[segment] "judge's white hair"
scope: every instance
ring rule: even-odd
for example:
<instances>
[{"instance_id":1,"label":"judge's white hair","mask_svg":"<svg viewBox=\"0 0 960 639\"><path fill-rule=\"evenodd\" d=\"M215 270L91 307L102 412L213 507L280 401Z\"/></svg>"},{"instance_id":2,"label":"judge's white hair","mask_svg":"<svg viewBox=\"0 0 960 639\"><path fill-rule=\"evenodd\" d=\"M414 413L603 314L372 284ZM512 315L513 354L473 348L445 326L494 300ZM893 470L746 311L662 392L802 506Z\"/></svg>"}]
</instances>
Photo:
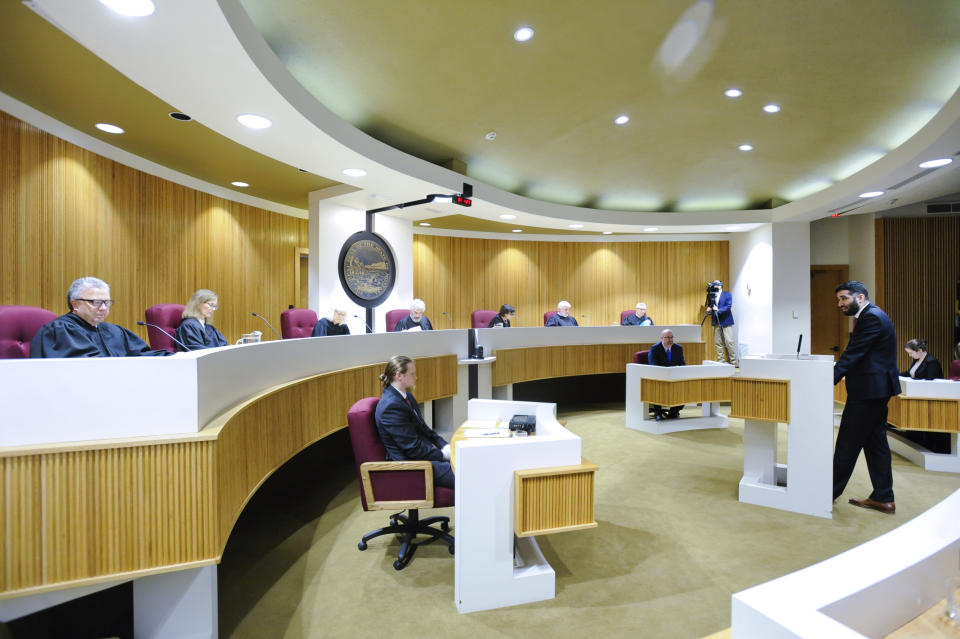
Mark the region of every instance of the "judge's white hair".
<instances>
[{"instance_id":1,"label":"judge's white hair","mask_svg":"<svg viewBox=\"0 0 960 639\"><path fill-rule=\"evenodd\" d=\"M413 300L410 306L411 311L417 310L423 312L425 311L425 304L423 300L417 298Z\"/></svg>"},{"instance_id":2,"label":"judge's white hair","mask_svg":"<svg viewBox=\"0 0 960 639\"><path fill-rule=\"evenodd\" d=\"M566 308L570 308L573 306L568 302L569 301L563 300L558 303L557 307L558 309L566 307Z\"/></svg>"},{"instance_id":3,"label":"judge's white hair","mask_svg":"<svg viewBox=\"0 0 960 639\"><path fill-rule=\"evenodd\" d=\"M101 279L91 276L87 276L76 279L70 286L67 292L67 297L68 307L72 308L71 302L81 297L84 291L88 289L103 290L109 295L109 285Z\"/></svg>"}]
</instances>

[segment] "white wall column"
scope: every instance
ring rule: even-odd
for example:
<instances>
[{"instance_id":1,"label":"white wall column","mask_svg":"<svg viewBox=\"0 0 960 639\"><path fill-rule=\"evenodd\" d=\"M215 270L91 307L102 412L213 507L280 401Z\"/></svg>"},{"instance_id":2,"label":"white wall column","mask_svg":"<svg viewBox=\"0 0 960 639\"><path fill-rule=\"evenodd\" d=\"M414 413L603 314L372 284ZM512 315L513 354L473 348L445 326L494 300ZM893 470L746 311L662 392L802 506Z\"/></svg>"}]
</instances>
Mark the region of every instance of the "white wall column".
<instances>
[{"instance_id":1,"label":"white wall column","mask_svg":"<svg viewBox=\"0 0 960 639\"><path fill-rule=\"evenodd\" d=\"M773 266L772 289L772 353L790 353L796 351L799 336L803 334L802 353L810 353L811 336L810 265L810 229L809 223L773 223L772 228L772 260Z\"/></svg>"},{"instance_id":2,"label":"white wall column","mask_svg":"<svg viewBox=\"0 0 960 639\"><path fill-rule=\"evenodd\" d=\"M751 231L733 235L730 241L730 277L732 281L724 284L733 296L733 311L735 323L735 338L738 345L747 344L751 353L772 353L773 271L773 233L771 224L765 224ZM709 343L710 360L714 356L713 345Z\"/></svg>"},{"instance_id":3,"label":"white wall column","mask_svg":"<svg viewBox=\"0 0 960 639\"><path fill-rule=\"evenodd\" d=\"M134 634L137 638L150 639L217 639L218 629L217 565L196 568L149 576L135 580L133 586Z\"/></svg>"}]
</instances>

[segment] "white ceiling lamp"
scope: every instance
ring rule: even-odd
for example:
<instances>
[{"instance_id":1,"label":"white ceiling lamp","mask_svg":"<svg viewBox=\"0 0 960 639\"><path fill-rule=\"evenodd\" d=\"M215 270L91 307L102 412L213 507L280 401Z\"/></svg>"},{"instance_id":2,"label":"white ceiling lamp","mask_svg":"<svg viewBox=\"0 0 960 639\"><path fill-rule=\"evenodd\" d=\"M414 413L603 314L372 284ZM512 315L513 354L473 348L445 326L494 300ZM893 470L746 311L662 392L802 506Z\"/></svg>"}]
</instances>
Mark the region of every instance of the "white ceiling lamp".
<instances>
[{"instance_id":1,"label":"white ceiling lamp","mask_svg":"<svg viewBox=\"0 0 960 639\"><path fill-rule=\"evenodd\" d=\"M106 123L98 123L94 126L98 129L104 132L112 134L122 134L125 132L122 128L112 124Z\"/></svg>"},{"instance_id":2,"label":"white ceiling lamp","mask_svg":"<svg viewBox=\"0 0 960 639\"><path fill-rule=\"evenodd\" d=\"M729 98L737 98L742 96L743 94L742 90L735 88L728 88L724 93L725 96Z\"/></svg>"},{"instance_id":3,"label":"white ceiling lamp","mask_svg":"<svg viewBox=\"0 0 960 639\"><path fill-rule=\"evenodd\" d=\"M778 104L772 103L763 106L763 111L771 114L781 112L781 108Z\"/></svg>"},{"instance_id":4,"label":"white ceiling lamp","mask_svg":"<svg viewBox=\"0 0 960 639\"><path fill-rule=\"evenodd\" d=\"M611 231L603 231L602 234L605 235L610 235L614 233Z\"/></svg>"},{"instance_id":5,"label":"white ceiling lamp","mask_svg":"<svg viewBox=\"0 0 960 639\"><path fill-rule=\"evenodd\" d=\"M525 42L531 40L534 34L534 31L532 27L524 25L526 26L522 26L515 31L513 36L516 42Z\"/></svg>"},{"instance_id":6,"label":"white ceiling lamp","mask_svg":"<svg viewBox=\"0 0 960 639\"><path fill-rule=\"evenodd\" d=\"M751 144L745 143L738 146L738 149L743 152L747 152L752 151L754 147Z\"/></svg>"},{"instance_id":7,"label":"white ceiling lamp","mask_svg":"<svg viewBox=\"0 0 960 639\"><path fill-rule=\"evenodd\" d=\"M503 214L498 216L500 217L498 218L505 220L512 220L516 218L517 216L513 214Z\"/></svg>"},{"instance_id":8,"label":"white ceiling lamp","mask_svg":"<svg viewBox=\"0 0 960 639\"><path fill-rule=\"evenodd\" d=\"M242 114L237 117L237 121L241 124L252 129L265 129L272 126L272 121L265 117L253 114Z\"/></svg>"},{"instance_id":9,"label":"white ceiling lamp","mask_svg":"<svg viewBox=\"0 0 960 639\"><path fill-rule=\"evenodd\" d=\"M954 161L950 158L943 158L941 159L937 159L924 162L918 165L921 168L927 169L930 168L936 168L947 165Z\"/></svg>"},{"instance_id":10,"label":"white ceiling lamp","mask_svg":"<svg viewBox=\"0 0 960 639\"><path fill-rule=\"evenodd\" d=\"M421 222L418 224L422 227L429 227L432 225L429 223L425 222Z\"/></svg>"},{"instance_id":11,"label":"white ceiling lamp","mask_svg":"<svg viewBox=\"0 0 960 639\"><path fill-rule=\"evenodd\" d=\"M513 229L512 232L515 233L521 233L523 232L522 229Z\"/></svg>"},{"instance_id":12,"label":"white ceiling lamp","mask_svg":"<svg viewBox=\"0 0 960 639\"><path fill-rule=\"evenodd\" d=\"M884 194L884 191L870 191L859 194L859 198L873 198L878 197Z\"/></svg>"},{"instance_id":13,"label":"white ceiling lamp","mask_svg":"<svg viewBox=\"0 0 960 639\"><path fill-rule=\"evenodd\" d=\"M630 117L624 114L620 114L614 121L616 125L625 125L630 121Z\"/></svg>"},{"instance_id":14,"label":"white ceiling lamp","mask_svg":"<svg viewBox=\"0 0 960 639\"><path fill-rule=\"evenodd\" d=\"M365 170L357 168L348 168L341 171L346 175L352 177L363 177L367 175L367 173Z\"/></svg>"},{"instance_id":15,"label":"white ceiling lamp","mask_svg":"<svg viewBox=\"0 0 960 639\"><path fill-rule=\"evenodd\" d=\"M249 184L245 182L241 181L234 181L230 183L234 186L243 188L248 187L249 187Z\"/></svg>"},{"instance_id":16,"label":"white ceiling lamp","mask_svg":"<svg viewBox=\"0 0 960 639\"><path fill-rule=\"evenodd\" d=\"M495 131L490 131L484 136L487 141L493 141L495 140L497 136L497 132Z\"/></svg>"},{"instance_id":17,"label":"white ceiling lamp","mask_svg":"<svg viewBox=\"0 0 960 639\"><path fill-rule=\"evenodd\" d=\"M101 3L117 13L129 17L142 17L150 15L155 11L154 3L150 0L100 0Z\"/></svg>"}]
</instances>

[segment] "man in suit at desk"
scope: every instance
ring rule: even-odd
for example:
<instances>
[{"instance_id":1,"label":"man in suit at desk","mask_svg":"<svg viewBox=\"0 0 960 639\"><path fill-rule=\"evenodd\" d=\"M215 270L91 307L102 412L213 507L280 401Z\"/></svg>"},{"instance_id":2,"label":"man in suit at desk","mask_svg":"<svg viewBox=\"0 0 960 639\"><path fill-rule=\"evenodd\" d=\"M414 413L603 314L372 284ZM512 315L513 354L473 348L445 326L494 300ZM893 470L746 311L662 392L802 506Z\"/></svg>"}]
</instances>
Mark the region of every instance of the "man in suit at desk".
<instances>
[{"instance_id":1,"label":"man in suit at desk","mask_svg":"<svg viewBox=\"0 0 960 639\"><path fill-rule=\"evenodd\" d=\"M398 355L389 360L380 379L384 389L375 412L375 419L381 440L387 452L387 458L392 461L427 460L432 462L435 485L454 488L455 478L450 462L450 446L443 438L426 425L416 400L411 391L415 386L417 378L415 363L408 356Z\"/></svg>"},{"instance_id":2,"label":"man in suit at desk","mask_svg":"<svg viewBox=\"0 0 960 639\"><path fill-rule=\"evenodd\" d=\"M682 346L675 343L672 330L666 329L661 332L661 341L650 349L648 356L648 364L658 366L686 366ZM667 412L661 406L655 405L653 407L655 418L658 422L664 419L677 419L682 406L670 407Z\"/></svg>"},{"instance_id":3,"label":"man in suit at desk","mask_svg":"<svg viewBox=\"0 0 960 639\"><path fill-rule=\"evenodd\" d=\"M867 499L849 499L850 504L890 514L895 514L891 457L886 431L887 407L890 397L901 392L897 367L897 341L894 327L889 317L875 305L870 303L866 287L860 281L847 281L836 288L837 304L844 314L854 317L849 343L834 367L834 385L846 377L847 398L838 432L833 462L833 499L841 495L853 471L861 449L866 459L873 490Z\"/></svg>"}]
</instances>

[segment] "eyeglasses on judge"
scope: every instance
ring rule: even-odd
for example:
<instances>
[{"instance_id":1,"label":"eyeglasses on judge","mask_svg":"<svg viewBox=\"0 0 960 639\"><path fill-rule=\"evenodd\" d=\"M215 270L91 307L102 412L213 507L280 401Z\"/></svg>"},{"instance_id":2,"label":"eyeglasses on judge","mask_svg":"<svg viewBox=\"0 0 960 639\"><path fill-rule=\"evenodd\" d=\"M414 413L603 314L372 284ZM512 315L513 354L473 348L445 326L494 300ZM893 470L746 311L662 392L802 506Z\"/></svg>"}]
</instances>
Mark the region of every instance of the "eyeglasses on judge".
<instances>
[{"instance_id":1,"label":"eyeglasses on judge","mask_svg":"<svg viewBox=\"0 0 960 639\"><path fill-rule=\"evenodd\" d=\"M82 301L87 303L96 308L104 307L109 308L114 304L114 300L110 299L95 299L75 298L75 301Z\"/></svg>"}]
</instances>

